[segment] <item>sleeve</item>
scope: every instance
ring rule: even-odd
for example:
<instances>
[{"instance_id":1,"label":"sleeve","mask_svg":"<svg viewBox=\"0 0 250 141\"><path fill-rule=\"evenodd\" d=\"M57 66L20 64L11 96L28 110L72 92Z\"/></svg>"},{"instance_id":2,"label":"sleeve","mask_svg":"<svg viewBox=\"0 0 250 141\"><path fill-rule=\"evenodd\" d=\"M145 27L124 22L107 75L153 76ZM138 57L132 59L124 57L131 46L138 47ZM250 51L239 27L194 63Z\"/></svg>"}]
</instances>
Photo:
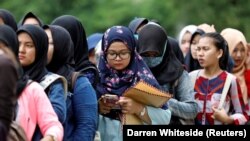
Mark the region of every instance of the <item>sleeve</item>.
<instances>
[{"instance_id":1,"label":"sleeve","mask_svg":"<svg viewBox=\"0 0 250 141\"><path fill-rule=\"evenodd\" d=\"M150 106L145 106L147 107L147 111L149 116L151 120L152 125L168 125L170 123L171 115L171 111L169 109L165 109L165 110L161 108L152 107Z\"/></svg>"},{"instance_id":2,"label":"sleeve","mask_svg":"<svg viewBox=\"0 0 250 141\"><path fill-rule=\"evenodd\" d=\"M66 118L66 103L65 96L64 92L65 93L62 83L59 82L61 81L56 81L56 82L52 84L49 88L48 97L52 105L52 106L58 117L60 122L63 124L65 122Z\"/></svg>"},{"instance_id":3,"label":"sleeve","mask_svg":"<svg viewBox=\"0 0 250 141\"><path fill-rule=\"evenodd\" d=\"M61 141L63 138L63 129L62 125L59 121L57 116L46 94L43 89L39 84L35 83L33 84L36 84L35 88L32 93L33 93L37 108L37 121L43 136L49 135L53 135L58 141Z\"/></svg>"},{"instance_id":4,"label":"sleeve","mask_svg":"<svg viewBox=\"0 0 250 141\"><path fill-rule=\"evenodd\" d=\"M245 73L245 79L247 87L248 97L250 97L250 70L246 70Z\"/></svg>"},{"instance_id":5,"label":"sleeve","mask_svg":"<svg viewBox=\"0 0 250 141\"><path fill-rule=\"evenodd\" d=\"M93 140L95 135L95 131L97 130L97 118L98 120L97 102L96 93L89 81L86 77L79 77L76 82L75 89L74 87L73 102L72 100L73 108L73 113L78 113L74 115L75 123L74 140Z\"/></svg>"},{"instance_id":6,"label":"sleeve","mask_svg":"<svg viewBox=\"0 0 250 141\"><path fill-rule=\"evenodd\" d=\"M168 107L172 113L172 115L180 117L184 119L193 119L196 117L198 110L198 105L195 100L194 97L195 92L194 91L192 86L190 77L186 71L183 71L183 73L180 78L179 78L177 87L174 89L176 89L175 98L171 98L168 102L167 101Z\"/></svg>"},{"instance_id":7,"label":"sleeve","mask_svg":"<svg viewBox=\"0 0 250 141\"><path fill-rule=\"evenodd\" d=\"M230 111L233 113L229 116L232 117L234 120L234 124L237 125L243 125L248 121L248 117L246 111L246 105L244 105L244 103L243 99L242 94L239 83L236 79L236 77L235 76L231 83L230 94L231 101L232 103L232 108L234 108Z\"/></svg>"}]
</instances>

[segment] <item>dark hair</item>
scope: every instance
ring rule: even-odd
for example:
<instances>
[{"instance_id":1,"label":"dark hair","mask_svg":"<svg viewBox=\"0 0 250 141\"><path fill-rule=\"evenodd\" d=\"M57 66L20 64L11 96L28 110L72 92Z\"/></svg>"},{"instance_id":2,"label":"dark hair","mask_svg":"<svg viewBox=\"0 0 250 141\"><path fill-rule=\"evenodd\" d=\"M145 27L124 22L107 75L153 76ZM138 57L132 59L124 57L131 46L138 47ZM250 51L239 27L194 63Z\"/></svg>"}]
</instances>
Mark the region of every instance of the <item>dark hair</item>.
<instances>
[{"instance_id":1,"label":"dark hair","mask_svg":"<svg viewBox=\"0 0 250 141\"><path fill-rule=\"evenodd\" d=\"M212 39L213 39L213 43L218 50L221 49L223 50L223 53L220 59L219 60L219 65L222 70L226 70L228 69L229 51L228 44L227 42L219 33L215 32L209 32L211 33L206 33L201 36L202 38L204 37L208 37Z\"/></svg>"}]
</instances>

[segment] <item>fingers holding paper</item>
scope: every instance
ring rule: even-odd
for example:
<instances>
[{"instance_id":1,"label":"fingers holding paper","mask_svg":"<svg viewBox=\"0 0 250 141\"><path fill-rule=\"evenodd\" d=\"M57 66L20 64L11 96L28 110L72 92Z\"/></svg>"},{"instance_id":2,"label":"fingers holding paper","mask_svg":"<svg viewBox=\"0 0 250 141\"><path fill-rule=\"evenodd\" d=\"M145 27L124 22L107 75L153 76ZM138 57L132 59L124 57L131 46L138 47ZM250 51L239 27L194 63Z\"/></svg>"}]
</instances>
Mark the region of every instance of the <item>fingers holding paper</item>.
<instances>
[{"instance_id":1,"label":"fingers holding paper","mask_svg":"<svg viewBox=\"0 0 250 141\"><path fill-rule=\"evenodd\" d=\"M136 114L140 113L141 110L144 105L141 104L137 102L130 98L126 97L120 97L119 101L117 103L121 105L122 113L127 114Z\"/></svg>"}]
</instances>

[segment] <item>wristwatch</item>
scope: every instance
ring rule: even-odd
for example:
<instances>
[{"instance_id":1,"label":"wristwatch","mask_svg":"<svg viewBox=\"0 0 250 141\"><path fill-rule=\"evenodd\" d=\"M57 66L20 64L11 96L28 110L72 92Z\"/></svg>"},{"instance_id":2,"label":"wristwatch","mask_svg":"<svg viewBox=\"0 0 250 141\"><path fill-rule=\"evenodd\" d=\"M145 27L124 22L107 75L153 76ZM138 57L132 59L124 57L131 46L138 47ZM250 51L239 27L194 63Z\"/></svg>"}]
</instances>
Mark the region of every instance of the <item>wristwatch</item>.
<instances>
[{"instance_id":1,"label":"wristwatch","mask_svg":"<svg viewBox=\"0 0 250 141\"><path fill-rule=\"evenodd\" d=\"M143 107L142 112L141 110L140 115L141 117L145 115L146 111L146 107Z\"/></svg>"}]
</instances>

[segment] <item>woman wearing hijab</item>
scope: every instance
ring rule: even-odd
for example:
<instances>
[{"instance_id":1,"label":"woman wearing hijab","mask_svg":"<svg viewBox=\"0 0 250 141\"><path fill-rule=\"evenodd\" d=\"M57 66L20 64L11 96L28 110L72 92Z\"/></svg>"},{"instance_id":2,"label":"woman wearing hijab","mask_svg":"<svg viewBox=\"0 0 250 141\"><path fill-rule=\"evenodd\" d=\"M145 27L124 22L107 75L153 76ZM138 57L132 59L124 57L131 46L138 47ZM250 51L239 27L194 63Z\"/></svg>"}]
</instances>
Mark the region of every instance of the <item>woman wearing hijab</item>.
<instances>
[{"instance_id":1,"label":"woman wearing hijab","mask_svg":"<svg viewBox=\"0 0 250 141\"><path fill-rule=\"evenodd\" d=\"M26 24L30 24L42 27L43 25L43 23L41 19L32 12L27 12L29 13L26 13L24 17L19 21L18 26L19 27Z\"/></svg>"},{"instance_id":2,"label":"woman wearing hijab","mask_svg":"<svg viewBox=\"0 0 250 141\"><path fill-rule=\"evenodd\" d=\"M97 129L97 124L98 114L96 93L88 79L85 76L81 75L75 79L75 87L69 86L69 87L74 89L69 89L69 94L67 100L67 116L66 120L64 124L64 132L65 130L64 140L67 141L71 140L78 141L91 141L94 139L95 133ZM75 73L74 69L70 65L70 52L73 48L71 39L70 35L67 30L62 27L55 25L51 25L47 26L43 26L49 38L49 53L48 57L50 58L47 67L49 71L56 73L63 76L68 80L70 86L71 84L73 75L71 74Z\"/></svg>"},{"instance_id":3,"label":"woman wearing hijab","mask_svg":"<svg viewBox=\"0 0 250 141\"><path fill-rule=\"evenodd\" d=\"M185 26L180 32L179 37L179 45L183 54L184 58L185 57L189 50L190 44L191 44L190 40L193 33L196 31L197 27L196 25L189 25Z\"/></svg>"},{"instance_id":4,"label":"woman wearing hijab","mask_svg":"<svg viewBox=\"0 0 250 141\"><path fill-rule=\"evenodd\" d=\"M100 81L97 86L97 90L99 101L99 129L101 136L101 141L118 141L122 140L122 131L121 133L122 122L121 115L127 113L134 114L143 121L144 124L152 125L153 124L168 124L170 120L171 114L166 105L159 108L153 107L139 103L130 98L122 96L126 89L131 87L141 80L143 80L148 83L157 88L161 88L158 83L147 66L142 59L135 50L136 44L135 39L132 32L129 28L121 26L114 26L106 30L102 39L102 51L99 64L100 74ZM104 97L102 97L106 94L110 94L119 98L116 104L106 103ZM121 109L113 109L118 106Z\"/></svg>"},{"instance_id":5,"label":"woman wearing hijab","mask_svg":"<svg viewBox=\"0 0 250 141\"><path fill-rule=\"evenodd\" d=\"M179 120L182 119L190 121L195 118L198 110L198 106L194 99L194 93L192 88L190 79L188 73L184 70L183 66L173 53L171 45L167 37L167 34L164 28L159 25L155 24L146 24L139 33L139 42L138 51L143 58L143 59L150 69L163 90L173 94L173 98L168 101L167 104L172 113L171 124L180 124ZM192 123L186 123L182 122L182 124L194 124Z\"/></svg>"},{"instance_id":6,"label":"woman wearing hijab","mask_svg":"<svg viewBox=\"0 0 250 141\"><path fill-rule=\"evenodd\" d=\"M5 24L9 26L15 31L17 30L17 24L15 19L12 13L5 9L0 9L0 26L2 21L2 24Z\"/></svg>"},{"instance_id":7,"label":"woman wearing hijab","mask_svg":"<svg viewBox=\"0 0 250 141\"><path fill-rule=\"evenodd\" d=\"M51 25L58 25L63 27L70 33L74 48L74 53L71 54L74 56L74 63L73 67L75 68L75 71L79 71L80 72L87 77L95 89L95 86L97 82L99 73L96 66L88 60L88 47L86 35L85 30L82 24L76 17L69 15L64 15L59 17L58 17L52 21Z\"/></svg>"},{"instance_id":8,"label":"woman wearing hijab","mask_svg":"<svg viewBox=\"0 0 250 141\"><path fill-rule=\"evenodd\" d=\"M195 76L194 87L195 94L195 98L199 106L199 110L195 122L198 125L227 125L231 124L236 125L242 125L246 123L248 119L247 113L245 111L245 105L242 98L242 94L236 77L226 71L228 60L229 55L227 43L223 37L218 33L215 32L211 33L205 33L200 39L197 48L197 52L198 60L200 64L203 69L191 72L190 75ZM223 104L221 106L220 101L223 97L224 89L227 84L226 82L229 76L232 78L229 84L229 88L225 95L225 100L223 100Z\"/></svg>"},{"instance_id":9,"label":"woman wearing hijab","mask_svg":"<svg viewBox=\"0 0 250 141\"><path fill-rule=\"evenodd\" d=\"M249 67L246 62L248 49L247 44L246 38L242 32L236 29L231 28L227 28L221 31L221 35L224 37L228 44L229 48L229 52L233 59L235 63L232 73L236 76L239 81L239 82L241 89L244 102L249 108L250 106L250 71ZM250 109L248 112L248 116L250 116Z\"/></svg>"},{"instance_id":10,"label":"woman wearing hijab","mask_svg":"<svg viewBox=\"0 0 250 141\"><path fill-rule=\"evenodd\" d=\"M62 140L63 132L63 128L59 121L57 116L53 109L51 104L46 94L41 86L37 83L33 81L28 82L28 76L23 74L23 71L18 61L18 81L16 93L18 100L15 112L14 120L23 128L26 134L29 141L31 140L35 130L36 125L39 125L41 131L44 137L43 139L52 139L52 137L59 140ZM16 58L18 57L19 46L16 32L8 26L4 25L0 25L0 40L3 46L3 47L10 48L13 53L14 53Z\"/></svg>"},{"instance_id":11,"label":"woman wearing hijab","mask_svg":"<svg viewBox=\"0 0 250 141\"><path fill-rule=\"evenodd\" d=\"M41 84L41 83L48 75L52 75L52 73L47 71L46 67L47 61L48 39L48 38L44 30L40 27L33 25L27 24L29 25L24 25L20 27L17 31L18 38L19 42L19 59L22 66L24 70L24 73L29 76L32 80L37 82ZM62 79L58 79L48 86L45 90L56 113L58 117L60 122L63 124L66 118L66 111L65 90ZM39 130L38 125L35 133L34 138L40 138L39 135Z\"/></svg>"}]
</instances>

